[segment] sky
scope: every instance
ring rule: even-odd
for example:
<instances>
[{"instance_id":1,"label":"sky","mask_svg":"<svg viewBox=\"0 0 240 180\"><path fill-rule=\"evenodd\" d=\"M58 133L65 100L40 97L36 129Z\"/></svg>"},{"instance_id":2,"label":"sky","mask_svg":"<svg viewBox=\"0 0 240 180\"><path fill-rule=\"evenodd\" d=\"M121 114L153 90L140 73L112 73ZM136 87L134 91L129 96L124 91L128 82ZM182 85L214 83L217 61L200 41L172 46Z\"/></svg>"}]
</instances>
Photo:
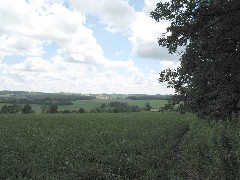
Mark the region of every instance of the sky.
<instances>
[{"instance_id":1,"label":"sky","mask_svg":"<svg viewBox=\"0 0 240 180\"><path fill-rule=\"evenodd\" d=\"M158 45L158 38L162 36L169 24L168 22L160 22L156 23L150 16L150 12L154 10L157 3L164 0L10 0L0 0L0 90L12 90L46 92L66 92L88 94L102 93L133 94L174 94L174 89L168 89L166 84L159 84L158 79L160 71L169 68L176 68L179 64L178 55L169 55L167 49Z\"/></svg>"}]
</instances>

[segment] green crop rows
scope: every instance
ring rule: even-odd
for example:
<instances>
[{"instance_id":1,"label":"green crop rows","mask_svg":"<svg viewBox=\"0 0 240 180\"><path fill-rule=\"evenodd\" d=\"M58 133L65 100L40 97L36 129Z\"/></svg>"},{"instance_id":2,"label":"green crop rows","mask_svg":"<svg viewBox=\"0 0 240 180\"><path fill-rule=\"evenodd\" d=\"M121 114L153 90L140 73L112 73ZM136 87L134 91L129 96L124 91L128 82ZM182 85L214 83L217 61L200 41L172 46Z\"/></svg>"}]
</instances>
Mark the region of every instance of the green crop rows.
<instances>
[{"instance_id":1,"label":"green crop rows","mask_svg":"<svg viewBox=\"0 0 240 180\"><path fill-rule=\"evenodd\" d=\"M159 116L159 113L127 113L125 114L101 114L63 115L34 115L0 116L0 131L1 143L0 152L1 156L0 173L0 179L12 178L41 179L84 179L141 178L148 178L165 177L169 173L167 169L175 146L179 138L184 132L188 126L188 122L177 115L170 117L166 114Z\"/></svg>"}]
</instances>

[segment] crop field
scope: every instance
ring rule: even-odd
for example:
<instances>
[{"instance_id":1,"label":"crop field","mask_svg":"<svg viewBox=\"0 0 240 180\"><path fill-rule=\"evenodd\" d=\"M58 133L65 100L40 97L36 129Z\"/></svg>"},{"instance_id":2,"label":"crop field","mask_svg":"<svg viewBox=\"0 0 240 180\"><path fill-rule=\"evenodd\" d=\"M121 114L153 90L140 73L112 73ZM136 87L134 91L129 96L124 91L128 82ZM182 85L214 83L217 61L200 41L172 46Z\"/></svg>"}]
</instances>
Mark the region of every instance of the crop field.
<instances>
[{"instance_id":1,"label":"crop field","mask_svg":"<svg viewBox=\"0 0 240 180\"><path fill-rule=\"evenodd\" d=\"M227 123L213 123L209 125L207 122L198 120L194 115L188 114L183 115L176 112L155 113L147 112L142 112L138 113L108 113L62 114L0 115L0 179L165 179L237 179L240 175L240 138L239 133L240 123L237 123L233 126Z\"/></svg>"},{"instance_id":2,"label":"crop field","mask_svg":"<svg viewBox=\"0 0 240 180\"><path fill-rule=\"evenodd\" d=\"M120 179L149 178L166 177L173 173L168 168L172 159L172 154L179 139L186 131L188 127L188 120L182 116L175 114L169 115L164 113L159 116L160 113L146 113L99 114L61 115L0 115L0 135L1 139L0 154L1 158L0 169L0 179L17 179L21 178L32 179L111 179Z\"/></svg>"}]
</instances>

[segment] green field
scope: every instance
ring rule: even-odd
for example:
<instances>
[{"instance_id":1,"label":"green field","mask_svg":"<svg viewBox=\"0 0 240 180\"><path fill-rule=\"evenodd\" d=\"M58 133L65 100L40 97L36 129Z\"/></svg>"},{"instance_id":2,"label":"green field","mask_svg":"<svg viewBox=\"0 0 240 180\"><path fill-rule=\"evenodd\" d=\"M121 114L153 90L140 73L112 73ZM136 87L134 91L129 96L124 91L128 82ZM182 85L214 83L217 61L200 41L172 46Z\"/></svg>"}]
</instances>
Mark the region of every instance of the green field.
<instances>
[{"instance_id":1,"label":"green field","mask_svg":"<svg viewBox=\"0 0 240 180\"><path fill-rule=\"evenodd\" d=\"M145 103L150 103L151 106L155 108L163 107L167 102L167 100L138 100L120 99L97 99L95 100L83 100L73 101L73 105L67 106L60 106L60 108L61 110L66 109L73 110L77 110L81 107L84 108L89 111L90 109L99 108L103 103L107 103L106 104L114 101L125 102L130 106L136 105L142 108L146 107L145 106Z\"/></svg>"},{"instance_id":2,"label":"green field","mask_svg":"<svg viewBox=\"0 0 240 180\"><path fill-rule=\"evenodd\" d=\"M153 108L157 108L162 107L167 103L167 100L138 100L120 99L96 99L94 100L81 100L73 101L73 105L68 105L58 106L59 108L59 110L66 110L64 109L71 110L80 110L78 109L83 108L87 111L89 111L92 109L98 108L104 103L109 103L115 101L123 102L127 102L129 106L137 105L138 106L141 108L143 108L145 107L145 103L150 103L150 104ZM31 105L33 109L37 114L41 113L41 105L37 104L31 104ZM0 108L4 105L7 103L0 103ZM8 104L6 105L10 105L12 104ZM21 105L24 106L24 104Z\"/></svg>"},{"instance_id":3,"label":"green field","mask_svg":"<svg viewBox=\"0 0 240 180\"><path fill-rule=\"evenodd\" d=\"M169 173L167 169L175 146L188 127L188 120L175 114L170 117L166 114L158 115L161 113L137 113L115 114L107 114L57 115L31 115L27 116L21 115L14 116L8 115L0 115L1 156L0 173L0 179L12 178L41 179L103 179L110 179L117 178L122 179L166 177Z\"/></svg>"},{"instance_id":4,"label":"green field","mask_svg":"<svg viewBox=\"0 0 240 180\"><path fill-rule=\"evenodd\" d=\"M66 115L60 114L4 115L0 115L0 179L165 179L236 179L240 174L240 139L239 132L240 124L237 123L233 126L227 123L215 123L209 124L204 121L199 121L195 116L188 114L183 115L175 112L161 113L142 112L138 113L126 113L70 114Z\"/></svg>"}]
</instances>

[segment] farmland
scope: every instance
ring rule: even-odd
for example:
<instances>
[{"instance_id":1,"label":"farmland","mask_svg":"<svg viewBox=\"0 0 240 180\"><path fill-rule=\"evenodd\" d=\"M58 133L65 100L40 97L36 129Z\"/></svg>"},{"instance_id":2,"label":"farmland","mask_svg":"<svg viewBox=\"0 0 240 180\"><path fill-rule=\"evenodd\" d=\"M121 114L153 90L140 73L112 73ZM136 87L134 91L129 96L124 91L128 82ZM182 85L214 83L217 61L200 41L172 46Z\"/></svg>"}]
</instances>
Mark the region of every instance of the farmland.
<instances>
[{"instance_id":1,"label":"farmland","mask_svg":"<svg viewBox=\"0 0 240 180\"><path fill-rule=\"evenodd\" d=\"M155 177L160 176L165 177L167 174L168 161L171 161L171 155L178 140L184 133L188 127L187 120L179 120L175 114L173 118L169 118L167 114L160 117L156 114L146 113L127 114L94 114L72 115L68 116L60 115L1 116L1 174L0 179L19 177L17 178L28 178L45 179L49 177L60 179L65 178L73 179L82 178L87 179L104 178L108 179L117 178L136 178Z\"/></svg>"},{"instance_id":2,"label":"farmland","mask_svg":"<svg viewBox=\"0 0 240 180\"><path fill-rule=\"evenodd\" d=\"M79 110L79 108L83 108L87 111L89 111L92 109L98 108L104 103L109 103L115 101L122 102L126 102L129 106L133 106L133 105L141 107L139 108L144 108L145 104L146 103L150 103L151 106L155 108L163 107L167 102L167 100L139 100L121 99L96 99L92 100L78 100L72 101L72 105L62 105L58 106L59 111L60 110L64 110L67 109L72 111L77 110ZM32 107L36 114L40 114L41 112L41 105L39 104L31 104ZM0 110L3 105L8 104L6 105L10 105L13 103L0 103ZM24 104L21 104L21 106L24 106Z\"/></svg>"},{"instance_id":3,"label":"farmland","mask_svg":"<svg viewBox=\"0 0 240 180\"><path fill-rule=\"evenodd\" d=\"M129 105L131 106L135 105L141 107L139 108L144 108L146 102L147 103L151 103L149 104L155 108L163 107L167 102L167 100L138 100L120 99L113 100L111 99L100 99L102 100L97 99L95 100L81 100L73 101L73 105L61 106L60 105L60 109L63 109L78 110L80 106L81 107L86 108L86 110L95 109L93 108L98 108L104 103L109 103L115 101L121 102L125 102Z\"/></svg>"},{"instance_id":4,"label":"farmland","mask_svg":"<svg viewBox=\"0 0 240 180\"><path fill-rule=\"evenodd\" d=\"M60 114L0 115L0 133L1 141L0 152L1 156L0 167L0 179L105 179L197 179L214 178L221 179L239 177L239 170L240 160L239 155L240 151L239 122L232 126L226 123L217 124L213 122L210 126L207 122L198 120L194 115L188 114L183 115L176 112L160 113L141 112L137 113L102 113L70 114L66 115Z\"/></svg>"}]
</instances>

